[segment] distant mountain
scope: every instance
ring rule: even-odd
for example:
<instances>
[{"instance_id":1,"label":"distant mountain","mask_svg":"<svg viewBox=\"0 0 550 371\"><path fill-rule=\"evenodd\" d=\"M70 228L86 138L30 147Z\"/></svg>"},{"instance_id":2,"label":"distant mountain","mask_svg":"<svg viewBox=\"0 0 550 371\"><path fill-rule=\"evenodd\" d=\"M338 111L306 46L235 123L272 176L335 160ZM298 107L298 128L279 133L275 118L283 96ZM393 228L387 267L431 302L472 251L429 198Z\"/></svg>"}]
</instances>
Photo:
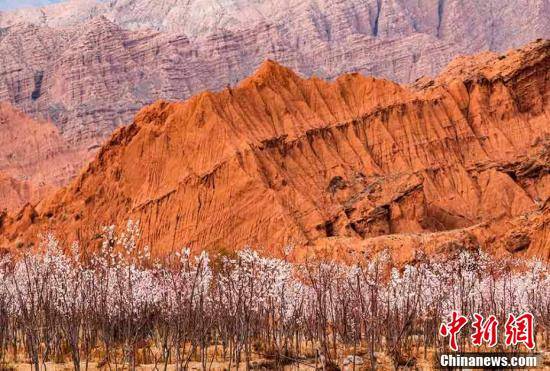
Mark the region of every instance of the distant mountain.
<instances>
[{"instance_id":1,"label":"distant mountain","mask_svg":"<svg viewBox=\"0 0 550 371\"><path fill-rule=\"evenodd\" d=\"M88 157L86 154L75 151L61 136L58 129L50 122L33 120L7 103L0 101L0 213L6 208L13 211L17 210L28 202L37 202L55 188L64 184L74 176Z\"/></svg>"},{"instance_id":2,"label":"distant mountain","mask_svg":"<svg viewBox=\"0 0 550 371\"><path fill-rule=\"evenodd\" d=\"M222 32L237 32L256 27L260 24L272 27L285 34L290 44L307 42L309 37L320 38L326 41L339 41L351 35L361 35L382 38L397 39L416 34L423 34L451 42L482 44L489 49L499 51L522 45L550 28L550 0L432 0L426 1L390 0L159 0L66 0L61 3L39 9L25 9L0 16L0 27L23 21L39 25L60 26L71 26L98 15L102 15L123 28L134 29L149 29L179 33L191 38Z\"/></svg>"},{"instance_id":3,"label":"distant mountain","mask_svg":"<svg viewBox=\"0 0 550 371\"><path fill-rule=\"evenodd\" d=\"M34 7L39 7L64 1L65 0L0 0L0 11L7 11L21 8Z\"/></svg>"}]
</instances>

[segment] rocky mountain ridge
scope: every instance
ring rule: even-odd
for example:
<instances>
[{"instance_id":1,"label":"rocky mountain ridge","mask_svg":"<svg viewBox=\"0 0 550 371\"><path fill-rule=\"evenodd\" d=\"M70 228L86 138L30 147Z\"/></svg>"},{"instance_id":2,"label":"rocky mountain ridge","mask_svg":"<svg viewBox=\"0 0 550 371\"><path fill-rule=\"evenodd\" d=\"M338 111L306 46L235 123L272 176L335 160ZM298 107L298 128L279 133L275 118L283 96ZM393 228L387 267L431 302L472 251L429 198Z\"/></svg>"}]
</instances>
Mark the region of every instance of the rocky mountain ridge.
<instances>
[{"instance_id":1,"label":"rocky mountain ridge","mask_svg":"<svg viewBox=\"0 0 550 371\"><path fill-rule=\"evenodd\" d=\"M34 208L29 206L16 216L4 217L0 230L2 247L27 246L45 226L68 240L79 239L91 250L102 225L122 225L129 219L141 221L142 241L159 254L185 245L198 249L237 249L249 245L275 253L288 244L295 245L299 254L314 249L336 252L352 250L367 253L388 247L406 259L419 249L438 251L481 247L499 254L517 253L549 258L548 218L550 139L550 41L538 41L503 56L488 54L459 60L434 80L419 80L413 88L358 74L343 75L330 83L316 78L306 80L271 60L263 64L255 74L238 85L217 93L205 92L179 103L160 101L139 111L132 124L117 130L98 155L74 182Z\"/></svg>"},{"instance_id":2,"label":"rocky mountain ridge","mask_svg":"<svg viewBox=\"0 0 550 371\"><path fill-rule=\"evenodd\" d=\"M409 1L371 0L277 0L227 0L223 1L205 0L167 0L161 1L139 0L116 0L106 1L71 0L40 8L23 9L0 14L0 24L4 27L22 22L29 22L40 26L65 27L77 25L96 16L101 15L127 29L148 29L181 34L192 39L219 33L241 31L254 28L262 24L294 33L287 36L301 39L318 35L327 40L344 38L353 34L392 39L401 38L416 33L422 33L440 39L466 42L464 38L481 42L493 50L500 51L525 43L547 28L549 4L547 0L522 0L518 1L504 0L477 1L435 0L413 2Z\"/></svg>"}]
</instances>

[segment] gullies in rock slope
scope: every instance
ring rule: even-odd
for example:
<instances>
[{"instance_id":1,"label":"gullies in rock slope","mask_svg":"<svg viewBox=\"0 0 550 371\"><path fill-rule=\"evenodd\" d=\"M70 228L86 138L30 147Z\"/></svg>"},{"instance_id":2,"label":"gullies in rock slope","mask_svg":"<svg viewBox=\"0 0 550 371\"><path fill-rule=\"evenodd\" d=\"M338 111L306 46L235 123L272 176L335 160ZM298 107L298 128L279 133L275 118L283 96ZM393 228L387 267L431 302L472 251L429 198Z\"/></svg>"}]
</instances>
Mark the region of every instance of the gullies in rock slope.
<instances>
[{"instance_id":1,"label":"gullies in rock slope","mask_svg":"<svg viewBox=\"0 0 550 371\"><path fill-rule=\"evenodd\" d=\"M291 243L299 256L312 249L334 253L360 250L366 253L389 247L402 259L410 259L418 248L436 252L482 247L498 254L525 254L548 258L550 252L548 199L550 195L550 41L537 41L504 56L489 54L460 59L434 80L421 80L413 88L357 74L344 75L332 82L315 79L304 80L290 70L268 60L258 71L235 87L216 93L205 92L181 103L158 102L139 111L133 123L116 131L92 162L74 182L34 208L28 206L17 215L5 216L0 231L4 248L30 246L39 232L48 229L66 240L81 239L87 248L94 247L103 225L123 225L129 218L141 222L142 241L159 254L185 245L198 249L234 249L251 246L276 253Z\"/></svg>"},{"instance_id":2,"label":"gullies in rock slope","mask_svg":"<svg viewBox=\"0 0 550 371\"><path fill-rule=\"evenodd\" d=\"M479 0L411 1L375 0L171 0L115 0L109 1L71 0L41 8L24 8L0 14L0 101L8 102L35 119L53 122L66 142L83 154L95 153L116 127L129 123L142 107L159 99L182 101L203 90L219 90L248 76L267 58L279 61L305 76L318 76L329 79L351 71L387 78L401 82L411 82L423 75L435 75L456 55L476 53L483 50L503 51L539 37L550 37L549 0ZM18 204L36 200L33 189L24 188L16 197L10 192L0 192L0 205L19 196ZM8 190L14 190L11 177L9 182Z\"/></svg>"},{"instance_id":3,"label":"gullies in rock slope","mask_svg":"<svg viewBox=\"0 0 550 371\"><path fill-rule=\"evenodd\" d=\"M37 202L51 191L65 184L73 177L84 162L84 159L89 158L84 151L77 151L63 139L55 125L50 122L38 121L32 119L5 102L0 102L0 212L5 209L12 210L18 209L28 202Z\"/></svg>"}]
</instances>

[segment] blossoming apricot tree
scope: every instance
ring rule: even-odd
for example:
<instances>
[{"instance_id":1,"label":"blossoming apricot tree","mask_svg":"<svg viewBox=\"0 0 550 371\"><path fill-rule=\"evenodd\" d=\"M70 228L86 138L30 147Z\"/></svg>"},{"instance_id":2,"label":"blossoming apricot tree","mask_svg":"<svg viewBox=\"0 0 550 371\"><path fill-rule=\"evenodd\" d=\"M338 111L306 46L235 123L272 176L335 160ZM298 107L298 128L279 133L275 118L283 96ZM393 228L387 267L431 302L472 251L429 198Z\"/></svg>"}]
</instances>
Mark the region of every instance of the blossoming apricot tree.
<instances>
[{"instance_id":1,"label":"blossoming apricot tree","mask_svg":"<svg viewBox=\"0 0 550 371\"><path fill-rule=\"evenodd\" d=\"M249 248L238 252L234 256L212 257L205 253L194 256L186 248L161 260L151 258L148 249L138 249L139 229L137 223L129 223L126 231L117 237L113 227L105 228L101 250L87 261L82 258L77 243L65 250L53 236L46 236L39 252L26 253L17 258L6 256L0 262L0 356L16 358L19 350L24 350L37 371L46 361L70 358L76 371L86 366L98 349L102 350L102 363L126 363L131 369L136 366L138 352L147 353L149 361L162 365L175 364L178 369L186 369L192 359L200 361L205 370L215 358L224 360L232 367L250 363L255 354L272 355L278 364L307 356L335 364L343 349L367 356L374 367L379 351L387 352L395 364L409 364L429 348L443 350L447 344L437 336L440 324L452 311L493 315L503 324L508 314L529 311L535 315L537 333L547 338L550 321L550 275L548 263L538 261L498 261L481 252L464 251L444 261L419 255L416 264L398 268L393 265L388 253L350 265L332 261L308 261L304 263L291 263L284 259L264 257ZM463 348L468 335L460 339Z\"/></svg>"}]
</instances>

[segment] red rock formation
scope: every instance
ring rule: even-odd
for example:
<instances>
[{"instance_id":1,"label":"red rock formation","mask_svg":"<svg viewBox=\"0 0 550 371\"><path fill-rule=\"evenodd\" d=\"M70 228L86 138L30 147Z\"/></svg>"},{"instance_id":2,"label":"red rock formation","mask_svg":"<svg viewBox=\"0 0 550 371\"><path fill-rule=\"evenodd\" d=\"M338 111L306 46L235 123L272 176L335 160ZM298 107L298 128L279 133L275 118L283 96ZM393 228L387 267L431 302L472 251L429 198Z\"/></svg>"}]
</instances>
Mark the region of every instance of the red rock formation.
<instances>
[{"instance_id":1,"label":"red rock formation","mask_svg":"<svg viewBox=\"0 0 550 371\"><path fill-rule=\"evenodd\" d=\"M78 152L71 148L59 134L58 130L52 123L35 121L15 109L7 103L0 102L0 211L6 208L13 210L17 209L29 202L36 202L47 195L47 193L67 183L75 174L77 170L88 156L82 152Z\"/></svg>"},{"instance_id":2,"label":"red rock formation","mask_svg":"<svg viewBox=\"0 0 550 371\"><path fill-rule=\"evenodd\" d=\"M479 245L503 253L509 251L549 257L548 219L550 136L550 41L539 41L502 57L483 55L451 67L434 81L421 81L413 88L355 74L345 75L330 83L317 79L303 80L290 70L270 61L238 86L218 93L205 92L181 103L158 102L141 110L132 124L118 130L81 175L72 184L18 219L5 222L2 231L4 246L30 237L46 226L69 238L88 239L98 234L102 225L125 223L129 219L140 220L144 242L159 252L181 247L237 249L247 245L277 251L286 245L328 247L337 252L349 248L370 250L389 247L405 256L420 247L436 252Z\"/></svg>"},{"instance_id":3,"label":"red rock formation","mask_svg":"<svg viewBox=\"0 0 550 371\"><path fill-rule=\"evenodd\" d=\"M140 108L158 99L179 100L205 89L218 90L245 77L267 57L282 61L302 74L333 78L346 71L356 71L408 82L423 74L435 74L455 55L489 49L500 51L533 38L550 36L546 0L398 2L382 0L256 1L219 2L210 0L180 1L121 0L94 4L86 0L74 0L41 9L32 8L0 13L0 101L7 101L33 118L54 123L63 139L76 149L70 157L82 155L81 160L58 165L54 168L72 168L75 163L83 163L89 151L94 152L116 127L129 122ZM0 206L18 206L43 194L44 182L56 186L71 177L63 173L36 183L26 181L26 175L3 173L0 189ZM38 162L36 158L25 159L21 156L17 162ZM464 67L470 62L464 57L459 64Z\"/></svg>"}]
</instances>

